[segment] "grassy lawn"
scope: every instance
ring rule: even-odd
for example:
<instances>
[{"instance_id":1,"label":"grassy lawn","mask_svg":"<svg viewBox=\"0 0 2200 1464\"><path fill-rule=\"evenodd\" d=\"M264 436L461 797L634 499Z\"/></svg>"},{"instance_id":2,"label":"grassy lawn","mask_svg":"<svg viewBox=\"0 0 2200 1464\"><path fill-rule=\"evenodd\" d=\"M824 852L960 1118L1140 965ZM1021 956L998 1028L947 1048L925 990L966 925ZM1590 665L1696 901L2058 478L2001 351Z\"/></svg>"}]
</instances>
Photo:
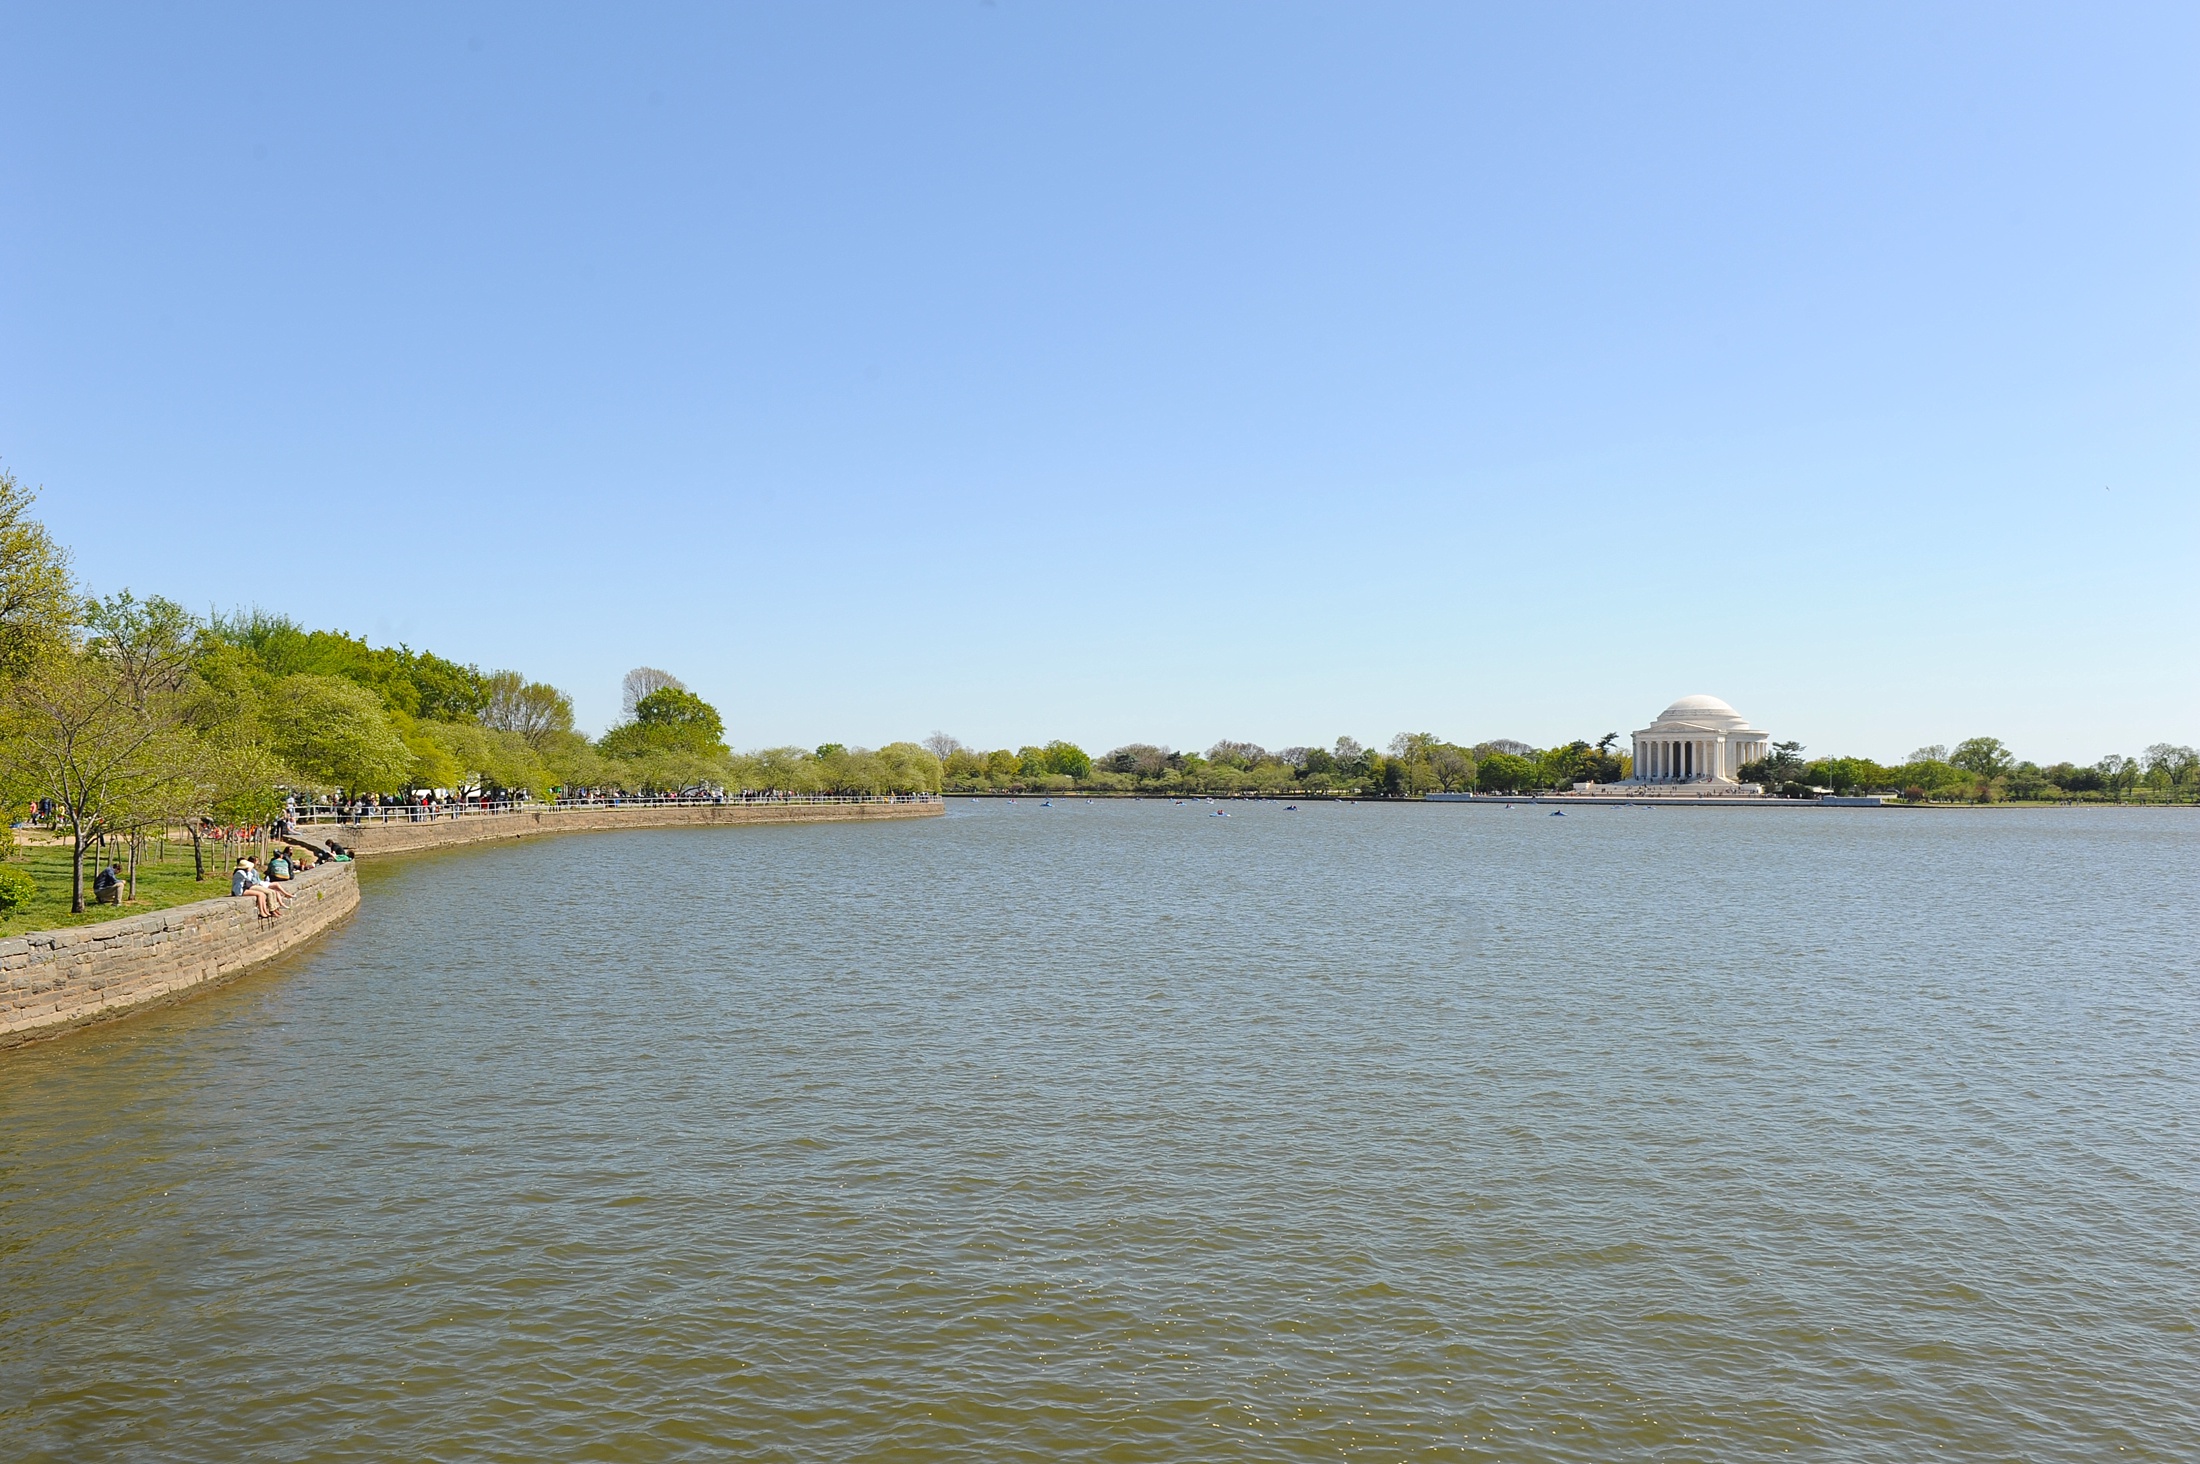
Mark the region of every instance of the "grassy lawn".
<instances>
[{"instance_id":1,"label":"grassy lawn","mask_svg":"<svg viewBox=\"0 0 2200 1464\"><path fill-rule=\"evenodd\" d=\"M91 924L228 894L228 868L217 845L207 847L208 880L195 883L189 841L168 845L164 861L158 841L150 844L138 869L137 901L116 906L92 905L92 877L98 867L92 850L87 852L85 871L86 913L74 916L69 912L71 855L67 845L16 846L6 865L30 873L39 886L36 899L27 907L0 921L0 935L13 936L30 931ZM113 857L128 871L126 854L116 845Z\"/></svg>"}]
</instances>

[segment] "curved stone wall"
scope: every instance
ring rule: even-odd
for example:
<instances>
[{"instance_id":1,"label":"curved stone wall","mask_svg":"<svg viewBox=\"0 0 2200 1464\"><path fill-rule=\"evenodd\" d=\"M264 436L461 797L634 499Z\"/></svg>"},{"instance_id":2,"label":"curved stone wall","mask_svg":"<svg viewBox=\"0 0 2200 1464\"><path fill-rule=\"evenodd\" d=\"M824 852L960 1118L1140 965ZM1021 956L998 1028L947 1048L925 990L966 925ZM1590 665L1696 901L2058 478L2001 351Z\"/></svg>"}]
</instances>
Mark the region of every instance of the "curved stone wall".
<instances>
[{"instance_id":1,"label":"curved stone wall","mask_svg":"<svg viewBox=\"0 0 2200 1464\"><path fill-rule=\"evenodd\" d=\"M296 898L281 917L261 919L250 897L222 897L82 927L31 933L0 940L0 1047L5 1047L160 1003L240 973L310 939L353 911L359 898L355 866L337 862L307 871L290 884Z\"/></svg>"},{"instance_id":2,"label":"curved stone wall","mask_svg":"<svg viewBox=\"0 0 2200 1464\"><path fill-rule=\"evenodd\" d=\"M302 836L316 841L330 837L361 854L371 856L571 832L619 829L830 821L856 821L937 816L944 812L944 801L934 798L920 802L810 803L730 802L725 804L590 806L531 809L518 812L419 820L403 817L342 824L315 824L301 829Z\"/></svg>"}]
</instances>

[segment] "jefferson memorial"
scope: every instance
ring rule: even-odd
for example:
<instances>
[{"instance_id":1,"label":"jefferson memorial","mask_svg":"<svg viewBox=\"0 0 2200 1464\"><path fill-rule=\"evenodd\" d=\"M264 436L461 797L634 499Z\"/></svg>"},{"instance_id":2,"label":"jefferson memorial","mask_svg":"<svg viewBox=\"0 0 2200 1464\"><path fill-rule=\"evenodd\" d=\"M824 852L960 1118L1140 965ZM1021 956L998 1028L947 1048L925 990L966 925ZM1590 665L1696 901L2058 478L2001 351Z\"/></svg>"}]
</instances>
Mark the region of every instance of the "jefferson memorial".
<instances>
[{"instance_id":1,"label":"jefferson memorial","mask_svg":"<svg viewBox=\"0 0 2200 1464\"><path fill-rule=\"evenodd\" d=\"M1769 733L1751 726L1725 702L1709 695L1686 696L1672 704L1648 727L1632 733L1634 769L1630 784L1711 784L1740 790L1735 774L1744 765L1770 755Z\"/></svg>"}]
</instances>

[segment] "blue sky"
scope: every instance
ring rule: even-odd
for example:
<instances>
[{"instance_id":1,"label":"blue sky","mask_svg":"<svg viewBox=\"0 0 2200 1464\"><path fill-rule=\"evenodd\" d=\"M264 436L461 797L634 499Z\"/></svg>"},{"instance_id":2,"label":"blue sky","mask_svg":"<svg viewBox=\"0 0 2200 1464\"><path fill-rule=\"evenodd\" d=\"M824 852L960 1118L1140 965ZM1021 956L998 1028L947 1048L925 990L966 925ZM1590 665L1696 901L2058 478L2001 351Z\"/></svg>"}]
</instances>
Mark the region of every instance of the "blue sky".
<instances>
[{"instance_id":1,"label":"blue sky","mask_svg":"<svg viewBox=\"0 0 2200 1464\"><path fill-rule=\"evenodd\" d=\"M2042 761L2199 740L2200 11L2188 6L1080 6L1001 3L659 7L0 7L9 115L0 132L0 461L32 484L90 586L270 610L553 680L601 727L632 664L666 666L722 707L735 743L879 742L944 729L977 744L1381 740L1402 729L1545 742L1640 726L1675 696L1708 691L1811 749L1882 755L1989 732Z\"/></svg>"}]
</instances>

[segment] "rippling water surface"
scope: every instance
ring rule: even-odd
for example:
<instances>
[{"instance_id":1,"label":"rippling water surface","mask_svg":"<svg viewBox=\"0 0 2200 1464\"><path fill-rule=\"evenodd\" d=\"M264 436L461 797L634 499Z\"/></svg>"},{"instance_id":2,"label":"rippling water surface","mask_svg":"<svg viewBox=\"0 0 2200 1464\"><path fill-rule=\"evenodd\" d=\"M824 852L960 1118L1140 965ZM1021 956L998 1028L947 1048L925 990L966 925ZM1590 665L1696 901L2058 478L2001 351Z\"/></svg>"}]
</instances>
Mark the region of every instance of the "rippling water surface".
<instances>
[{"instance_id":1,"label":"rippling water surface","mask_svg":"<svg viewBox=\"0 0 2200 1464\"><path fill-rule=\"evenodd\" d=\"M182 1007L0 1057L0 1455L29 1459L973 1459L2012 1460L2200 1457L2199 822L2189 811L1683 811L1241 806L963 803L930 822L586 835L370 866L361 914L314 950Z\"/></svg>"}]
</instances>

